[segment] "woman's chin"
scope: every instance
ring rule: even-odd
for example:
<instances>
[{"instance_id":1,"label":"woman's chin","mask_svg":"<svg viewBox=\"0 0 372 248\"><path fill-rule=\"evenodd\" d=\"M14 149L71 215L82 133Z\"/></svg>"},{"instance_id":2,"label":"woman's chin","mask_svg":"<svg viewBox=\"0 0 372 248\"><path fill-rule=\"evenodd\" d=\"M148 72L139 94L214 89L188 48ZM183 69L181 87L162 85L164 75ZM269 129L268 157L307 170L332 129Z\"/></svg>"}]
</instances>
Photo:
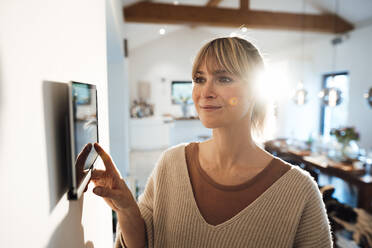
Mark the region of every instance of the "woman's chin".
<instances>
[{"instance_id":1,"label":"woman's chin","mask_svg":"<svg viewBox=\"0 0 372 248\"><path fill-rule=\"evenodd\" d=\"M208 118L200 118L200 120L204 127L212 129L215 128L222 127L223 125L224 124L220 121L216 120L212 120Z\"/></svg>"}]
</instances>

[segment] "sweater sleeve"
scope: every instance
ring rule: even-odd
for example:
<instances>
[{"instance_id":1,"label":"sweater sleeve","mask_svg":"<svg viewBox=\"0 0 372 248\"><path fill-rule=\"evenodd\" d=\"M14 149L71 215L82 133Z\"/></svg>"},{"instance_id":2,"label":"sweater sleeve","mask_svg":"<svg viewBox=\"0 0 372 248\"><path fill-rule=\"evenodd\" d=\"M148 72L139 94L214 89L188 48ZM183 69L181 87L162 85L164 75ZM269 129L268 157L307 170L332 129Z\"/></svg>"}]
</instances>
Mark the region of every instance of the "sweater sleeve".
<instances>
[{"instance_id":1,"label":"sweater sleeve","mask_svg":"<svg viewBox=\"0 0 372 248\"><path fill-rule=\"evenodd\" d=\"M311 178L311 186L299 224L296 234L293 248L294 247L305 248L315 247L322 248L329 248L333 247L333 244L330 225L326 210L325 205L322 199L322 196L318 188L316 181L309 175Z\"/></svg>"},{"instance_id":2,"label":"sweater sleeve","mask_svg":"<svg viewBox=\"0 0 372 248\"><path fill-rule=\"evenodd\" d=\"M153 210L154 188L154 184L153 175L151 175L148 180L147 184L144 191L138 198L138 204L140 211L145 223L145 230L147 242L147 246L145 247L152 248L154 247L154 239L153 232L154 234L153 215Z\"/></svg>"},{"instance_id":3,"label":"sweater sleeve","mask_svg":"<svg viewBox=\"0 0 372 248\"><path fill-rule=\"evenodd\" d=\"M138 204L143 220L144 218L145 226L145 231L147 242L147 246L145 247L152 248L153 246L153 195L154 186L153 179L153 172L148 179L147 183L146 184L144 192L138 197ZM127 248L123 238L122 233L120 229L120 225L117 225L117 232L115 240L115 248Z\"/></svg>"}]
</instances>

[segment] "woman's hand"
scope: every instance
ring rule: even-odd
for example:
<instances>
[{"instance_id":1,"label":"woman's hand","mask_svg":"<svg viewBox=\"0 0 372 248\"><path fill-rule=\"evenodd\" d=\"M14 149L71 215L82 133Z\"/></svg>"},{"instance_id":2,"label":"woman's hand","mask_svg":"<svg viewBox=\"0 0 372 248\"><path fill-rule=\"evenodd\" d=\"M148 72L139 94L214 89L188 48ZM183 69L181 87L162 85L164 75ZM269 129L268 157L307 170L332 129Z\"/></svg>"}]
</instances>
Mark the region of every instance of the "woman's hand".
<instances>
[{"instance_id":1,"label":"woman's hand","mask_svg":"<svg viewBox=\"0 0 372 248\"><path fill-rule=\"evenodd\" d=\"M91 143L87 143L83 149L79 154L75 162L77 184L80 184L83 179L86 175L87 173L84 171L85 163L87 159L92 148L92 144ZM83 191L86 192L88 188L88 183Z\"/></svg>"},{"instance_id":2,"label":"woman's hand","mask_svg":"<svg viewBox=\"0 0 372 248\"><path fill-rule=\"evenodd\" d=\"M106 170L93 170L91 180L95 183L96 187L92 191L99 196L103 197L104 199L113 210L119 213L126 212L129 210L134 209L138 207L136 202L131 192L122 178L114 163L111 158L109 154L106 153L98 143L94 143L94 147L97 152L102 159L104 163Z\"/></svg>"},{"instance_id":3,"label":"woman's hand","mask_svg":"<svg viewBox=\"0 0 372 248\"><path fill-rule=\"evenodd\" d=\"M117 212L118 216L118 221L121 230L124 243L124 247L145 247L146 245L145 223L141 215L140 210L135 199L134 198L113 162L109 154L108 154L100 147L98 143L94 143L94 147L103 161L105 166L106 170L93 170L91 179L95 184L96 186L93 190L94 193L104 198L104 199L113 210Z\"/></svg>"}]
</instances>

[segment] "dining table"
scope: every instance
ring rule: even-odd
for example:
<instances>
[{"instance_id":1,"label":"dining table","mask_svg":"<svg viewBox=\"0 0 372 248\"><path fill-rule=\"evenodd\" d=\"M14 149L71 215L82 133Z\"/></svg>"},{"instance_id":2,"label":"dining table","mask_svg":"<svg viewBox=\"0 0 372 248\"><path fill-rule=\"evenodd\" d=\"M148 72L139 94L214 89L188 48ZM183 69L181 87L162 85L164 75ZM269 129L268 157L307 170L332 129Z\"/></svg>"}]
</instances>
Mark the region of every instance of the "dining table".
<instances>
[{"instance_id":1,"label":"dining table","mask_svg":"<svg viewBox=\"0 0 372 248\"><path fill-rule=\"evenodd\" d=\"M264 143L265 150L278 157L286 161L299 165L304 169L310 172L310 173L318 183L318 175L320 173L339 178L346 182L347 184L354 185L357 190L357 207L372 213L372 176L370 170L366 170L366 164L356 160L351 162L342 162L333 160L324 154L311 151L311 149L297 148L299 147L288 145L287 139L279 139L277 140L271 140Z\"/></svg>"}]
</instances>

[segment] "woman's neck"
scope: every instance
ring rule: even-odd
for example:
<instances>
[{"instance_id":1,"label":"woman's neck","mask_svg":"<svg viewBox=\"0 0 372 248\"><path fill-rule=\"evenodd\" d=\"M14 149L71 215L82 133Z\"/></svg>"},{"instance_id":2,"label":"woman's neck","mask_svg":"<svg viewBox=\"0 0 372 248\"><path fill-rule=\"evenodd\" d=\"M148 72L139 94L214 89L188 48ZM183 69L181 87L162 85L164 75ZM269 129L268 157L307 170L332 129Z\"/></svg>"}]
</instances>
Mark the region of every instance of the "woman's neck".
<instances>
[{"instance_id":1,"label":"woman's neck","mask_svg":"<svg viewBox=\"0 0 372 248\"><path fill-rule=\"evenodd\" d=\"M206 153L203 157L208 161L213 163L216 169L227 169L238 166L247 167L247 166L256 168L264 166L273 157L257 146L252 137L251 132L250 121L245 121L243 120L226 127L217 128L213 129L213 138L207 141L204 151ZM248 160L250 164L246 164Z\"/></svg>"}]
</instances>

